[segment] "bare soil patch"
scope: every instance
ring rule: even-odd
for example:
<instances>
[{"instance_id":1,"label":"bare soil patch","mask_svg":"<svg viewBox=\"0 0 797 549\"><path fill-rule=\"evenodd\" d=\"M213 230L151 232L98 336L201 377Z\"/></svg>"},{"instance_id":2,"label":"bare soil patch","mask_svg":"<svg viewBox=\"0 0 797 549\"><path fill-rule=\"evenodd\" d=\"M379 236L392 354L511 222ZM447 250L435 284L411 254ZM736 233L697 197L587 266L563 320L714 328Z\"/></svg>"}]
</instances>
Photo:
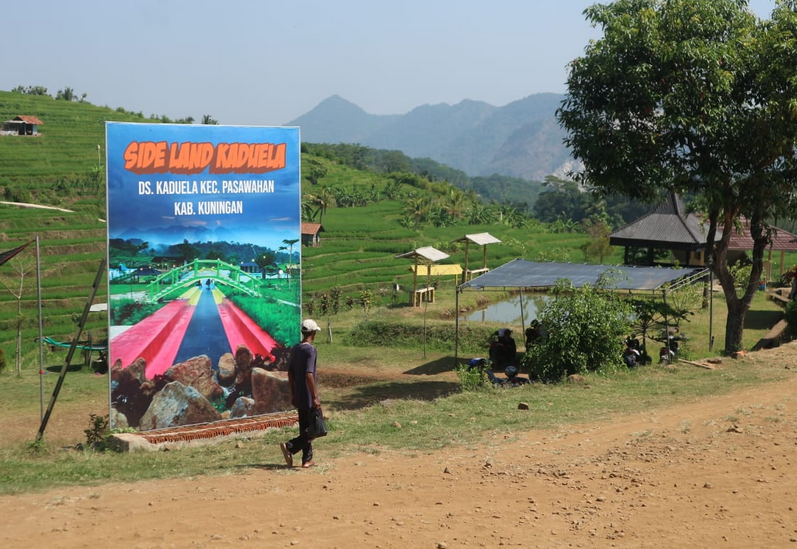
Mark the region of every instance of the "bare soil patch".
<instances>
[{"instance_id":1,"label":"bare soil patch","mask_svg":"<svg viewBox=\"0 0 797 549\"><path fill-rule=\"evenodd\" d=\"M333 459L324 454L323 440L317 443L318 466L310 470L286 469L279 447L263 446L262 460L238 475L71 488L0 498L0 545L6 549L35 547L68 548L101 545L141 548L184 547L432 547L586 547L670 548L675 547L797 547L797 402L796 375L782 382L605 422L496 436L477 447L428 452L365 452ZM797 370L797 347L766 352L785 367ZM357 378L337 374L341 386L361 380ZM263 444L253 439L244 444Z\"/></svg>"}]
</instances>

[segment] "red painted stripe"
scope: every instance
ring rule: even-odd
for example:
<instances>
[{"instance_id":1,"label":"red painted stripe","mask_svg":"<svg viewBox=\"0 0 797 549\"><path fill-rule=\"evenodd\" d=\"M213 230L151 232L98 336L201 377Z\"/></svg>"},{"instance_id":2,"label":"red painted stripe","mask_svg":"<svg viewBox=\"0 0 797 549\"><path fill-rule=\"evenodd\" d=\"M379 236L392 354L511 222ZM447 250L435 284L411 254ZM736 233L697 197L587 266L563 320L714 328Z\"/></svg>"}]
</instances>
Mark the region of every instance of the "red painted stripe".
<instances>
[{"instance_id":1,"label":"red painted stripe","mask_svg":"<svg viewBox=\"0 0 797 549\"><path fill-rule=\"evenodd\" d=\"M238 345L246 345L254 354L258 354L269 360L274 360L270 350L280 345L243 311L226 298L219 306L219 312L231 349L237 349Z\"/></svg>"},{"instance_id":2,"label":"red painted stripe","mask_svg":"<svg viewBox=\"0 0 797 549\"><path fill-rule=\"evenodd\" d=\"M172 366L194 311L196 307L189 305L189 301L180 299L171 302L153 314L117 336L111 339L109 348L111 365L119 358L125 368L138 358L143 358L146 362L146 377L151 380L155 375L162 374Z\"/></svg>"}]
</instances>

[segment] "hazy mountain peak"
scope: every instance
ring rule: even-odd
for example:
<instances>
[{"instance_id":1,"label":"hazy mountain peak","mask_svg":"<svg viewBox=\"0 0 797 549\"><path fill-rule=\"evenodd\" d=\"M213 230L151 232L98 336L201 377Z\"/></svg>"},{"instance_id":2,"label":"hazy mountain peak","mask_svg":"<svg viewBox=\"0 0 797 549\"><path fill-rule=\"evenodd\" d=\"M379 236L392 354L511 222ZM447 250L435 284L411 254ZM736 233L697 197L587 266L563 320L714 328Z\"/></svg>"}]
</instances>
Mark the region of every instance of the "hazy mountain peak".
<instances>
[{"instance_id":1,"label":"hazy mountain peak","mask_svg":"<svg viewBox=\"0 0 797 549\"><path fill-rule=\"evenodd\" d=\"M364 113L366 112L360 107L337 94L335 94L325 99L314 108L312 112L316 110L335 109L346 109L346 108Z\"/></svg>"},{"instance_id":2,"label":"hazy mountain peak","mask_svg":"<svg viewBox=\"0 0 797 549\"><path fill-rule=\"evenodd\" d=\"M288 123L301 127L303 141L318 143L357 143L377 149L399 150L412 157L420 158L427 157L465 172L472 176L498 174L542 181L546 175L560 172L563 165L573 161L562 141L564 134L555 119L555 112L565 97L561 94L544 93L530 95L499 108L482 101L465 99L452 106L446 103L421 105L402 115L372 115L338 95L330 96L306 114Z\"/></svg>"}]
</instances>

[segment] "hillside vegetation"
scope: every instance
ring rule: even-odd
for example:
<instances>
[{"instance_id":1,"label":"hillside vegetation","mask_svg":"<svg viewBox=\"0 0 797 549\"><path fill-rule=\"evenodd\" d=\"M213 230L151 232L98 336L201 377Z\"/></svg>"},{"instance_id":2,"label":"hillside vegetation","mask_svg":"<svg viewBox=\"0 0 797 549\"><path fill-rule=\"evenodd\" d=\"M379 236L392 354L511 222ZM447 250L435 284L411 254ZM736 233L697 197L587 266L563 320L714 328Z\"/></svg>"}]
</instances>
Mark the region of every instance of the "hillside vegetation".
<instances>
[{"instance_id":1,"label":"hillside vegetation","mask_svg":"<svg viewBox=\"0 0 797 549\"><path fill-rule=\"evenodd\" d=\"M339 155L309 147L303 155L305 218L323 222L322 246L303 250L304 301L309 304L337 285L343 301L360 303L364 291L373 293L372 305L405 302L406 293L399 298L392 293L392 284L411 285L410 261L393 259L395 254L430 245L451 254L450 263L464 263L464 247L450 243L467 233L490 232L505 242L491 247L487 261L490 268L516 257L581 261L584 256L578 249L588 238L579 233L552 233L510 206L485 205L474 191L464 192L435 176L426 177L402 171L378 171L374 166L356 169L341 150ZM0 196L6 202L28 202L62 208L70 211L35 209L5 204L0 205L0 240L6 250L40 236L45 335L66 342L72 335L105 250L105 166L104 125L106 121L154 122L141 115L80 102L0 91L0 119L7 120L19 115L35 115L43 121L38 137L0 136ZM19 282L20 272L26 273L19 320L14 296L6 290L0 296L0 346L9 358L14 355L16 323L22 323L23 354L27 363L37 361L37 327L34 246L1 268L2 276L11 289ZM106 337L105 313L91 314L88 329L95 340ZM96 302L105 301L106 286L101 284ZM453 278L436 282L453 286ZM145 264L149 259L144 252L138 261Z\"/></svg>"}]
</instances>

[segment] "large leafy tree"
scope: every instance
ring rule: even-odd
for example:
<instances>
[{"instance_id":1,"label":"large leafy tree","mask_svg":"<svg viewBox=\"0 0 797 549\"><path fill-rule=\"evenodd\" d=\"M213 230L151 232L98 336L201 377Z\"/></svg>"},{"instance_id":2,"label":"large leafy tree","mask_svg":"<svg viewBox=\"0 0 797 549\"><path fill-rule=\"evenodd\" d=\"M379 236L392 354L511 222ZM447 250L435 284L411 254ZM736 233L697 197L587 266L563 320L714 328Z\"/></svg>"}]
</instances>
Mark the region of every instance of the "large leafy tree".
<instances>
[{"instance_id":1,"label":"large leafy tree","mask_svg":"<svg viewBox=\"0 0 797 549\"><path fill-rule=\"evenodd\" d=\"M773 230L766 221L784 215L792 207L796 181L794 140L797 129L797 26L794 0L780 0L770 20L760 20L748 10L746 0L619 0L609 5L594 5L584 12L589 21L603 30L603 37L589 44L583 56L569 63L568 92L556 116L568 133L566 142L584 166L576 180L606 193L614 192L645 200L666 189L694 193L705 209L708 232L708 257L721 285L728 305L725 352L741 349L744 319L752 301L762 270L763 255ZM726 261L729 239L740 216L748 218L754 243L752 270L739 297Z\"/></svg>"}]
</instances>

